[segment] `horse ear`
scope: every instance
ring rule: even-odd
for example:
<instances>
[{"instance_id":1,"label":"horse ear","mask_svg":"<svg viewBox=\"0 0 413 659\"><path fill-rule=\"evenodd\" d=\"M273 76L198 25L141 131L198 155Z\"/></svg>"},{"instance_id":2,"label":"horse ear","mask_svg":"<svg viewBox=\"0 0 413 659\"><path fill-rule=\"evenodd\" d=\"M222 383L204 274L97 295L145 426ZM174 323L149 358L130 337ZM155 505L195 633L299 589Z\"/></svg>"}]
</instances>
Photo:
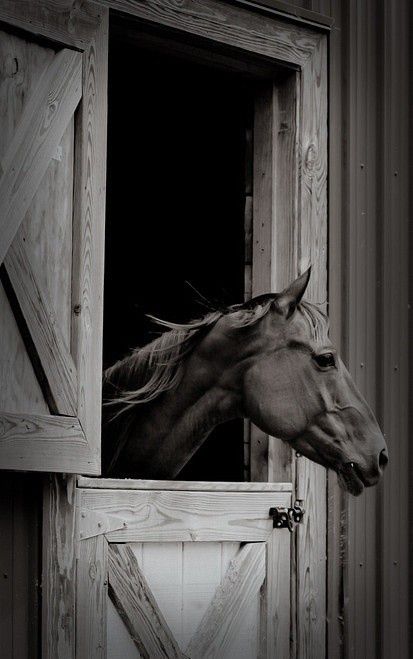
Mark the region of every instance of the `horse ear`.
<instances>
[{"instance_id":1,"label":"horse ear","mask_svg":"<svg viewBox=\"0 0 413 659\"><path fill-rule=\"evenodd\" d=\"M301 300L309 282L311 271L311 265L305 272L280 293L276 300L277 310L283 314L286 318L290 317Z\"/></svg>"}]
</instances>

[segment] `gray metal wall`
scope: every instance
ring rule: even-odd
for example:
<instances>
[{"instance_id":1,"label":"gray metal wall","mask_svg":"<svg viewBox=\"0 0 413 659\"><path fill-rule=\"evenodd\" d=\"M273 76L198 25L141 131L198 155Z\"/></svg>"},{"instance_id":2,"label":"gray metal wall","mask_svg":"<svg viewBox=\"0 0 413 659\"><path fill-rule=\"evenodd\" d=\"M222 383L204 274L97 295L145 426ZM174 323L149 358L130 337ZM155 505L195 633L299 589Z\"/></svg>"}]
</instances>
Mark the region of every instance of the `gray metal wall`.
<instances>
[{"instance_id":1,"label":"gray metal wall","mask_svg":"<svg viewBox=\"0 0 413 659\"><path fill-rule=\"evenodd\" d=\"M330 22L330 220L330 274L329 295L332 332L357 382L376 412L387 438L390 455L390 463L381 485L355 501L338 492L334 474L330 475L327 495L329 515L328 540L328 634L326 655L331 659L338 656L365 659L413 656L408 644L409 534L409 472L412 464L408 449L409 425L408 284L409 260L409 140L410 61L409 28L409 0L303 0L288 4L273 0L273 6L325 24ZM322 14L319 18L308 10Z\"/></svg>"}]
</instances>

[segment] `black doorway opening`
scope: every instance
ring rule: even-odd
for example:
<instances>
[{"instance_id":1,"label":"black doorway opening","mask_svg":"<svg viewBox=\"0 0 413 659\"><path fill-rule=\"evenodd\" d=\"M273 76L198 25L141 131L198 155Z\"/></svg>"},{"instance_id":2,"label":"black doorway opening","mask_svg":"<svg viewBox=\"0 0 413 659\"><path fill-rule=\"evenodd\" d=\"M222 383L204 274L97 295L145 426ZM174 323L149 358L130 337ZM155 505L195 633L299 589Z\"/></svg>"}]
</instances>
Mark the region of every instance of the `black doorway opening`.
<instances>
[{"instance_id":1,"label":"black doorway opening","mask_svg":"<svg viewBox=\"0 0 413 659\"><path fill-rule=\"evenodd\" d=\"M137 47L115 35L110 39L109 70L108 164L104 309L104 367L108 366L137 346L142 346L155 338L159 329L145 317L147 313L178 322L200 317L205 311L191 285L213 302L231 304L244 301L245 251L244 216L246 131L252 121L253 94L250 83L242 76ZM180 474L179 479L243 481L243 421L239 420L222 425L214 431Z\"/></svg>"}]
</instances>

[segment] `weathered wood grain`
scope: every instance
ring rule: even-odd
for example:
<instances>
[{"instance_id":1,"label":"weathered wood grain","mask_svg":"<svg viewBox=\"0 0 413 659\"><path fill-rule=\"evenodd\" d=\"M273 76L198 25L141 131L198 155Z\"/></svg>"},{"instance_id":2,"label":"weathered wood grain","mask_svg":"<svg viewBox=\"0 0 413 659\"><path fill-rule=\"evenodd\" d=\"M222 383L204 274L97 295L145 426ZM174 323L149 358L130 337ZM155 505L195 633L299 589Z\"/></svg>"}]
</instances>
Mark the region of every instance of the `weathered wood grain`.
<instances>
[{"instance_id":1,"label":"weathered wood grain","mask_svg":"<svg viewBox=\"0 0 413 659\"><path fill-rule=\"evenodd\" d=\"M40 1L26 0L2 0L0 7L0 20L15 27L31 31L36 35L40 35L52 41L77 48L81 50L86 49L100 23L102 10L95 4L91 2L84 2L80 3L75 0L44 0Z\"/></svg>"},{"instance_id":2,"label":"weathered wood grain","mask_svg":"<svg viewBox=\"0 0 413 659\"><path fill-rule=\"evenodd\" d=\"M81 491L81 507L120 517L126 524L125 528L107 534L107 539L112 542L240 541L265 541L272 530L272 520L269 516L269 507L279 505L288 505L290 498L289 493L263 492L211 492L104 490L94 490L86 489Z\"/></svg>"},{"instance_id":3,"label":"weathered wood grain","mask_svg":"<svg viewBox=\"0 0 413 659\"><path fill-rule=\"evenodd\" d=\"M270 292L272 280L271 273L273 229L274 201L274 187L275 183L274 168L274 101L275 87L273 82L267 82L261 85L255 96L254 111L253 154L253 216L252 239L252 297ZM250 476L252 481L268 481L268 452L269 440L268 435L251 423L250 432Z\"/></svg>"},{"instance_id":4,"label":"weathered wood grain","mask_svg":"<svg viewBox=\"0 0 413 659\"><path fill-rule=\"evenodd\" d=\"M287 529L273 531L266 544L266 574L262 597L261 624L261 656L270 659L277 657L290 657L290 617L292 612L291 607L291 572L290 568L291 536Z\"/></svg>"},{"instance_id":5,"label":"weathered wood grain","mask_svg":"<svg viewBox=\"0 0 413 659\"><path fill-rule=\"evenodd\" d=\"M42 373L39 379L44 375L50 407L56 413L67 415L75 415L77 406L77 379L76 368L55 316L47 291L42 289L39 276L29 258L23 236L18 232L6 256L4 263L17 303L35 350L36 359L35 364L39 360Z\"/></svg>"},{"instance_id":6,"label":"weathered wood grain","mask_svg":"<svg viewBox=\"0 0 413 659\"><path fill-rule=\"evenodd\" d=\"M105 219L107 90L108 12L102 8L100 26L83 57L83 97L76 123L74 213L73 229L72 318L72 343L71 350L78 372L78 414L90 446L94 461L93 473L100 473L101 394L103 312L104 223Z\"/></svg>"},{"instance_id":7,"label":"weathered wood grain","mask_svg":"<svg viewBox=\"0 0 413 659\"><path fill-rule=\"evenodd\" d=\"M0 151L0 162L2 163L5 152L14 134L27 101L33 95L38 80L56 55L53 50L28 41L18 36L0 31L0 59L3 63L0 79L0 124L1 128ZM41 413L48 413L49 409L45 401L10 306L0 282L0 337L0 376L2 384L0 391L0 408L10 412Z\"/></svg>"},{"instance_id":8,"label":"weathered wood grain","mask_svg":"<svg viewBox=\"0 0 413 659\"><path fill-rule=\"evenodd\" d=\"M222 583L218 588L197 630L187 647L186 652L190 657L212 656L223 657L231 655L231 647L235 640L241 633L242 628L245 623L246 611L251 606L263 583L265 576L266 553L264 543L251 543L245 545L231 562Z\"/></svg>"},{"instance_id":9,"label":"weathered wood grain","mask_svg":"<svg viewBox=\"0 0 413 659\"><path fill-rule=\"evenodd\" d=\"M106 659L107 621L108 573L108 546L104 536L98 536L80 541L77 565L76 585L77 589L76 614L76 659Z\"/></svg>"},{"instance_id":10,"label":"weathered wood grain","mask_svg":"<svg viewBox=\"0 0 413 659\"><path fill-rule=\"evenodd\" d=\"M20 413L23 408L27 414L48 414L49 410L25 347L17 324L1 281L0 282L0 337L0 379L1 383L0 392L0 409L6 409L12 413Z\"/></svg>"},{"instance_id":11,"label":"weathered wood grain","mask_svg":"<svg viewBox=\"0 0 413 659\"><path fill-rule=\"evenodd\" d=\"M72 271L72 230L73 208L74 156L74 117L72 117L56 152L52 158L17 234L24 243L31 262L36 268L36 273L41 287L47 292L56 321L66 346L70 346L72 306L71 301Z\"/></svg>"},{"instance_id":12,"label":"weathered wood grain","mask_svg":"<svg viewBox=\"0 0 413 659\"><path fill-rule=\"evenodd\" d=\"M2 262L34 195L67 127L81 96L81 56L74 51L64 50L57 54L50 65L41 77L32 97L28 100L16 130L3 158L2 164L3 172L0 182L0 230L3 238L0 247L0 262Z\"/></svg>"},{"instance_id":13,"label":"weathered wood grain","mask_svg":"<svg viewBox=\"0 0 413 659\"><path fill-rule=\"evenodd\" d=\"M125 12L154 23L193 34L216 42L266 56L296 66L302 66L310 59L319 37L317 33L302 27L298 28L290 24L251 12L242 8L212 0L189 0L183 5L168 0L99 0L100 4Z\"/></svg>"},{"instance_id":14,"label":"weathered wood grain","mask_svg":"<svg viewBox=\"0 0 413 659\"><path fill-rule=\"evenodd\" d=\"M135 556L131 549L126 545L119 545L111 544L108 550L109 572L109 590L110 596L129 631L135 644L143 658L151 659L166 658L180 658L184 656L181 652L153 596L141 571Z\"/></svg>"},{"instance_id":15,"label":"weathered wood grain","mask_svg":"<svg viewBox=\"0 0 413 659\"><path fill-rule=\"evenodd\" d=\"M178 490L191 491L209 491L226 492L230 491L241 492L291 492L292 487L292 483L236 482L202 481L174 481L127 479L93 478L79 476L78 479L78 487L83 488L103 489L140 490L169 490L174 491Z\"/></svg>"},{"instance_id":16,"label":"weathered wood grain","mask_svg":"<svg viewBox=\"0 0 413 659\"><path fill-rule=\"evenodd\" d=\"M312 59L303 70L301 76L301 108L302 124L300 133L301 191L299 211L300 215L299 258L304 265L311 261L313 268L307 298L315 302L325 303L327 298L327 40L322 37ZM303 522L297 529L297 650L300 656L316 656L321 659L325 656L326 566L326 474L324 469L303 457L297 460L297 497L304 500L306 512Z\"/></svg>"},{"instance_id":17,"label":"weathered wood grain","mask_svg":"<svg viewBox=\"0 0 413 659\"><path fill-rule=\"evenodd\" d=\"M81 426L75 417L42 415L38 414L16 414L0 412L0 469L16 469L32 471L64 471L70 473L76 473L80 469L86 474L88 470L93 471L93 463L90 451Z\"/></svg>"},{"instance_id":18,"label":"weathered wood grain","mask_svg":"<svg viewBox=\"0 0 413 659\"><path fill-rule=\"evenodd\" d=\"M42 659L75 659L75 620L76 598L76 525L75 502L76 490L74 477L49 476L45 483L43 506L43 555L42 570L43 574L42 587Z\"/></svg>"}]
</instances>

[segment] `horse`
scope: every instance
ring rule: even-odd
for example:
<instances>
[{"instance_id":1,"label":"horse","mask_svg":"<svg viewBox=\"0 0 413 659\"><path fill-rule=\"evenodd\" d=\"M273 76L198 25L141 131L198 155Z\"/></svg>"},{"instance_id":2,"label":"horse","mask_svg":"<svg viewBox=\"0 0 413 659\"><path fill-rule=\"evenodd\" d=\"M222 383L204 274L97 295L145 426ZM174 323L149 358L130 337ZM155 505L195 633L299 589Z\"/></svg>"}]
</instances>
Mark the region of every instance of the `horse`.
<instances>
[{"instance_id":1,"label":"horse","mask_svg":"<svg viewBox=\"0 0 413 659\"><path fill-rule=\"evenodd\" d=\"M284 441L300 454L319 464L336 471L341 487L356 496L378 482L388 461L386 443L372 411L360 393L330 340L328 319L318 306L302 299L310 277L309 269L281 292L260 295L244 303L209 312L203 318L183 324L157 320L165 331L150 344L135 350L106 370L103 377L103 421L102 426L104 474L108 476L159 479L174 479L215 426L229 420L242 417L248 419L276 441Z\"/></svg>"}]
</instances>

